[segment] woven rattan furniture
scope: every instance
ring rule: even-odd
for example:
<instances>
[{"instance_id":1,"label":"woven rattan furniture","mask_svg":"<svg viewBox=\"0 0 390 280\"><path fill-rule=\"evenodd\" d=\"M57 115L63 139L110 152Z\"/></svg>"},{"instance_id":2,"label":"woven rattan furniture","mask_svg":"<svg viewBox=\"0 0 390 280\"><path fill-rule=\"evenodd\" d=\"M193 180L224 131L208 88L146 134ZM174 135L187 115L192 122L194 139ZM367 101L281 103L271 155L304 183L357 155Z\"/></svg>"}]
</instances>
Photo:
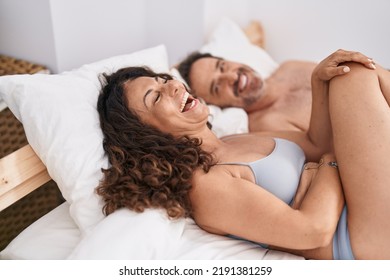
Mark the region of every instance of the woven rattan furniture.
<instances>
[{"instance_id":1,"label":"woven rattan furniture","mask_svg":"<svg viewBox=\"0 0 390 280\"><path fill-rule=\"evenodd\" d=\"M53 209L64 201L64 200L55 182L51 180L43 186L33 191L14 204L4 209L0 209L0 250L4 249L9 243L14 238L24 229L36 220ZM0 159L5 157L22 148L26 150L27 141L22 124L18 121L9 109L0 110ZM13 58L8 56L0 55L0 75L30 74L39 73L49 73L48 69L41 65L35 64L24 60ZM5 180L7 174L3 173L6 170L0 170L0 180ZM0 194L5 192L5 187L0 183Z\"/></svg>"}]
</instances>

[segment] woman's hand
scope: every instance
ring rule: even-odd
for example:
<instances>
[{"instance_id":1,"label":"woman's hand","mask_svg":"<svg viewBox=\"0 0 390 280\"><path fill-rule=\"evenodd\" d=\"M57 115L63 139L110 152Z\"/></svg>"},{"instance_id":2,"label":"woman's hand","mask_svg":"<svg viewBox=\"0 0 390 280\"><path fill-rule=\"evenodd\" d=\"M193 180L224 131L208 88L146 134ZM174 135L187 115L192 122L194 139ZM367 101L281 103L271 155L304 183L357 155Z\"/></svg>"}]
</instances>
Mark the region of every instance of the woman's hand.
<instances>
[{"instance_id":1,"label":"woman's hand","mask_svg":"<svg viewBox=\"0 0 390 280\"><path fill-rule=\"evenodd\" d=\"M299 209L304 198L307 192L308 191L313 180L316 176L320 168L324 163L328 167L338 168L337 167L329 164L329 162L336 162L336 159L334 155L329 153L323 155L318 163L314 162L307 162L304 166L301 176L297 191L292 204L290 205L294 209Z\"/></svg>"},{"instance_id":2,"label":"woman's hand","mask_svg":"<svg viewBox=\"0 0 390 280\"><path fill-rule=\"evenodd\" d=\"M305 164L305 165L301 175L300 180L296 194L291 205L292 209L299 209L304 198L312 182L318 171L319 165L319 163L311 162L309 162Z\"/></svg>"},{"instance_id":3,"label":"woman's hand","mask_svg":"<svg viewBox=\"0 0 390 280\"><path fill-rule=\"evenodd\" d=\"M312 78L318 81L326 82L332 79L333 77L346 74L351 70L348 66L342 65L342 63L347 62L355 62L360 63L366 67L370 69L375 69L375 65L374 61L370 58L366 56L361 53L357 52L342 50L340 49L330 55L319 63L315 69L314 69Z\"/></svg>"}]
</instances>

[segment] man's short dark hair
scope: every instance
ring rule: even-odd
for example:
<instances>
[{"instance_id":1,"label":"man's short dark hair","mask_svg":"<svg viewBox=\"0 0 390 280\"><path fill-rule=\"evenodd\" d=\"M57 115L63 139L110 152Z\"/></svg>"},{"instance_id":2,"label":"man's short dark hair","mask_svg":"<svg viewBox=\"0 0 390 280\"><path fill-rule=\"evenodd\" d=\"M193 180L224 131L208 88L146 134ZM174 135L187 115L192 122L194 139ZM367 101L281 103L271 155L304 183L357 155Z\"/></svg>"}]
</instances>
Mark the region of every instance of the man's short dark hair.
<instances>
[{"instance_id":1,"label":"man's short dark hair","mask_svg":"<svg viewBox=\"0 0 390 280\"><path fill-rule=\"evenodd\" d=\"M201 53L197 51L195 51L187 56L185 59L180 62L177 68L181 76L186 82L189 86L190 87L191 87L191 83L189 77L191 69L193 63L202 58L204 58L215 57L209 53Z\"/></svg>"}]
</instances>

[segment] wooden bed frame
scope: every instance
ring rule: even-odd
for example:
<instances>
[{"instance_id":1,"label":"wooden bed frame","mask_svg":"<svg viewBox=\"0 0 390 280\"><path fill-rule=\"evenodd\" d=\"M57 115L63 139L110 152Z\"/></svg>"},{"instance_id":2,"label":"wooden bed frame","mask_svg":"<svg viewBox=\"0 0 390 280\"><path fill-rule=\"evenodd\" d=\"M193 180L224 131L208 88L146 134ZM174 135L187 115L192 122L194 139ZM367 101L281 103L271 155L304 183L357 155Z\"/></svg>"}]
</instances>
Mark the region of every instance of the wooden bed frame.
<instances>
[{"instance_id":1,"label":"wooden bed frame","mask_svg":"<svg viewBox=\"0 0 390 280\"><path fill-rule=\"evenodd\" d=\"M41 186L51 180L49 175L45 166L33 150L30 145L27 145L1 159L0 160L0 212L6 208Z\"/></svg>"}]
</instances>

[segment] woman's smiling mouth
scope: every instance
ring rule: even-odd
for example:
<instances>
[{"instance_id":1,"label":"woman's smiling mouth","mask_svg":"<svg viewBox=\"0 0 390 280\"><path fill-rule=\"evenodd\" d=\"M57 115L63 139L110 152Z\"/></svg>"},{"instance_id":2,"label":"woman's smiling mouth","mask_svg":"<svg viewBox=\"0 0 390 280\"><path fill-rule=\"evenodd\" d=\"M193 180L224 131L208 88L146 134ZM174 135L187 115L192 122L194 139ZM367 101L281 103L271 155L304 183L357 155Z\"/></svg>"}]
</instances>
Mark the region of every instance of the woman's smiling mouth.
<instances>
[{"instance_id":1,"label":"woman's smiling mouth","mask_svg":"<svg viewBox=\"0 0 390 280\"><path fill-rule=\"evenodd\" d=\"M192 97L188 92L185 92L183 95L183 96L180 107L180 112L184 112L188 111L194 107L196 105L197 101L197 100Z\"/></svg>"}]
</instances>

